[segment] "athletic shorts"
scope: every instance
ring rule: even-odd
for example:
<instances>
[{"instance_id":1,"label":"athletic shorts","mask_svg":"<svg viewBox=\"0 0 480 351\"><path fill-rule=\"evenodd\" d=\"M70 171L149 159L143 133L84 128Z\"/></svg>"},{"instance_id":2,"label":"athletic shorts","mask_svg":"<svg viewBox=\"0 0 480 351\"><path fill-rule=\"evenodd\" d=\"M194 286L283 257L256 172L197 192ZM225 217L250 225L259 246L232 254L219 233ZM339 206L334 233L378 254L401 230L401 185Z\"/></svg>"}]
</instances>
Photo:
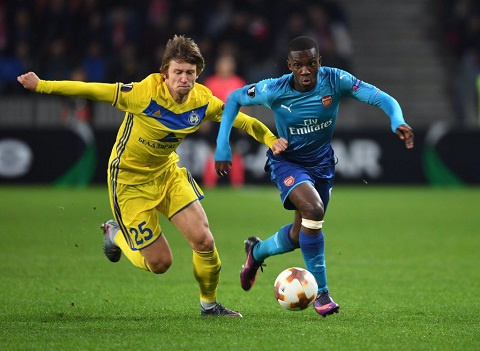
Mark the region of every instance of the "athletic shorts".
<instances>
[{"instance_id":1,"label":"athletic shorts","mask_svg":"<svg viewBox=\"0 0 480 351\"><path fill-rule=\"evenodd\" d=\"M110 202L115 218L132 250L142 249L153 243L161 235L158 212L169 219L193 202L203 198L204 194L191 175L185 168L181 168L175 163L157 178L147 183L136 185L119 184L109 179L109 188Z\"/></svg>"},{"instance_id":2,"label":"athletic shorts","mask_svg":"<svg viewBox=\"0 0 480 351\"><path fill-rule=\"evenodd\" d=\"M335 167L334 165L321 167L305 167L298 164L282 160L275 160L269 159L265 165L265 169L270 175L271 181L276 185L280 192L280 197L283 203L284 208L288 210L296 210L296 208L288 198L291 191L300 184L308 182L314 186L323 202L325 212L331 195L331 191L333 186L333 178Z\"/></svg>"}]
</instances>

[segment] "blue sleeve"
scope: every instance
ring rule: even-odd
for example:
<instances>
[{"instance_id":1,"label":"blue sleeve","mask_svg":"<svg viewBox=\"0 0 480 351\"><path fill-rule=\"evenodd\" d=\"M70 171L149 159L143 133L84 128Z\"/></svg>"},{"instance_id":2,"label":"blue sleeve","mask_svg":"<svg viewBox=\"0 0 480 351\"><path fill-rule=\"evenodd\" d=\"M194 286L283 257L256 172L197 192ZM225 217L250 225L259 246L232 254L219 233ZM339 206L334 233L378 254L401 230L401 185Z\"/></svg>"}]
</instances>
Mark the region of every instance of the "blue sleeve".
<instances>
[{"instance_id":1,"label":"blue sleeve","mask_svg":"<svg viewBox=\"0 0 480 351\"><path fill-rule=\"evenodd\" d=\"M214 157L215 161L231 161L231 155L232 155L229 141L230 135L234 120L238 113L241 107L240 100L241 94L244 88L240 88L232 92L229 96L225 105L223 113L217 138L217 144Z\"/></svg>"},{"instance_id":2,"label":"blue sleeve","mask_svg":"<svg viewBox=\"0 0 480 351\"><path fill-rule=\"evenodd\" d=\"M339 80L336 82L339 82L342 93L355 99L369 104L378 107L384 111L386 115L390 118L392 131L395 133L398 127L402 124L406 124L400 105L394 98L376 87L366 82L360 80L345 71L339 71Z\"/></svg>"},{"instance_id":3,"label":"blue sleeve","mask_svg":"<svg viewBox=\"0 0 480 351\"><path fill-rule=\"evenodd\" d=\"M403 124L406 124L405 120L404 120L402 111L400 106L396 99L395 99L386 93L380 90L378 90L374 96L371 104L380 108L384 111L391 121L391 130L395 133L398 127Z\"/></svg>"}]
</instances>

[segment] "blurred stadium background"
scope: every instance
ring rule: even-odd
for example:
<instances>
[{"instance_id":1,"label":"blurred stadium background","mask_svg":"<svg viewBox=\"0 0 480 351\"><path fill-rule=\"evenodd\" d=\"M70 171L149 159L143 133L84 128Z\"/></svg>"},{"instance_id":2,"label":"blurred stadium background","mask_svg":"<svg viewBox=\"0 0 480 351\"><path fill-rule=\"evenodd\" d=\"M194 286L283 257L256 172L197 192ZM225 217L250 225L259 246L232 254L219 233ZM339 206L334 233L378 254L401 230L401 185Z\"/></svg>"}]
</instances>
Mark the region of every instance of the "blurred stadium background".
<instances>
[{"instance_id":1,"label":"blurred stadium background","mask_svg":"<svg viewBox=\"0 0 480 351\"><path fill-rule=\"evenodd\" d=\"M387 6L382 0L357 1L307 0L262 1L258 0L229 1L161 0L138 1L62 0L0 0L0 184L18 184L37 183L83 186L105 183L106 163L123 114L107 104L50 96L41 96L25 91L15 80L19 74L33 70L43 79L113 82L137 81L158 70L165 42L174 34L184 34L198 41L208 66L199 79L215 92L229 90L213 79L223 73L228 84L243 84L287 73L285 46L288 41L297 35L310 35L319 41L324 65L342 68L388 92L400 102L406 119L416 132L416 148L407 152L390 131L388 118L379 109L353 101L343 100L337 124L334 145L339 160L337 183L418 184L456 186L480 183L480 144L478 98L480 62L480 3L475 0L447 0L389 1ZM183 163L205 187L214 186L219 182L211 173L211 154L218 125L204 127L201 133L186 140L179 151ZM233 145L239 153L238 166L229 182L235 186L269 183L263 171L264 148L241 135L234 135ZM274 129L271 113L261 108L253 108L248 111Z\"/></svg>"}]
</instances>

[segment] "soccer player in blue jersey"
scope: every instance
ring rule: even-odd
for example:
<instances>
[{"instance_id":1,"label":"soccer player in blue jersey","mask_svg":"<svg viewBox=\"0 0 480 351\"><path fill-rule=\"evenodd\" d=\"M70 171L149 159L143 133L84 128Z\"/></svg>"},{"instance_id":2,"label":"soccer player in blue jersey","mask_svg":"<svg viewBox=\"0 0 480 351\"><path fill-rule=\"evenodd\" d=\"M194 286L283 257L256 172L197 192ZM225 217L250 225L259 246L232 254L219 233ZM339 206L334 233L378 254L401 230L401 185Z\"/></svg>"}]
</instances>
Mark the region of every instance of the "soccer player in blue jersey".
<instances>
[{"instance_id":1,"label":"soccer player in blue jersey","mask_svg":"<svg viewBox=\"0 0 480 351\"><path fill-rule=\"evenodd\" d=\"M226 308L217 302L217 288L220 276L221 262L207 218L200 201L205 195L187 170L177 165L179 158L175 151L178 146L188 135L197 131L202 123L208 120L220 122L224 104L220 99L212 95L210 90L195 81L206 65L197 45L192 39L181 36L175 36L167 42L160 73L151 74L142 81L125 84L91 83L75 81L44 81L32 72L19 76L18 80L26 89L40 93L82 97L98 101L108 102L126 113L110 157L108 171L108 183L110 202L115 219L104 222L104 252L110 261L117 262L123 253L134 265L144 270L159 274L166 272L173 262L172 253L159 223L158 213L162 214L172 222L188 241L193 251L193 272L200 289L200 308L202 316L228 316L243 317L240 313ZM252 117L239 113L234 123L235 127L243 129L257 140L272 148L275 154L284 149L277 139L265 125Z\"/></svg>"},{"instance_id":2,"label":"soccer player in blue jersey","mask_svg":"<svg viewBox=\"0 0 480 351\"><path fill-rule=\"evenodd\" d=\"M287 63L291 73L275 79L266 79L254 84L235 90L229 97L225 106L218 136L215 157L217 174L222 175L227 173L231 165L231 151L229 145L229 137L233 121L241 106L262 105L272 109L281 144L287 149L276 155L268 151L265 169L270 175L271 180L279 189L284 208L288 210L295 210L294 222L280 228L278 232L263 241L256 237L250 237L245 241L246 261L240 273L241 286L247 292L255 282L258 271L266 258L300 248L307 268L316 278L318 285L318 293L313 305L317 313L323 316L338 312L339 306L330 296L328 289L325 262L323 224L332 189L336 162L331 144L340 102L343 97L349 97L381 108L391 120L391 128L405 144L407 149L413 148L414 135L410 126L405 123L400 106L394 98L372 85L358 79L346 71L328 67L322 67L317 43L309 37L299 37L292 40L287 47Z\"/></svg>"}]
</instances>

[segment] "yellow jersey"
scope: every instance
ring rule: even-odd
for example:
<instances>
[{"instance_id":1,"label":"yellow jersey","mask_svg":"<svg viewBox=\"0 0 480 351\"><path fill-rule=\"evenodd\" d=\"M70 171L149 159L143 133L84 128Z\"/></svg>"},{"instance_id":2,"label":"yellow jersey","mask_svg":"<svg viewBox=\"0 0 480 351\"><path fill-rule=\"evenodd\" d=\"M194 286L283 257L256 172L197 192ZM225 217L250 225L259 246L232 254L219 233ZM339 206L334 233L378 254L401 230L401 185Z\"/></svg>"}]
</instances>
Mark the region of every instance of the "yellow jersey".
<instances>
[{"instance_id":1,"label":"yellow jersey","mask_svg":"<svg viewBox=\"0 0 480 351\"><path fill-rule=\"evenodd\" d=\"M204 121L210 121L221 122L224 103L218 98L214 96L208 88L196 82L185 103L179 104L173 99L161 74L156 73L150 75L140 82L111 84L107 83L90 83L74 81L50 81L40 80L35 92L43 93L85 97L92 100L109 102L115 107L126 112L124 120L119 129L115 143L110 156L108 173L110 180L125 184L143 184L156 178L172 164L178 162L179 158L175 151L187 135L196 132ZM271 148L277 139L269 129L261 122L240 112L234 122L234 126L244 130L258 141Z\"/></svg>"}]
</instances>

